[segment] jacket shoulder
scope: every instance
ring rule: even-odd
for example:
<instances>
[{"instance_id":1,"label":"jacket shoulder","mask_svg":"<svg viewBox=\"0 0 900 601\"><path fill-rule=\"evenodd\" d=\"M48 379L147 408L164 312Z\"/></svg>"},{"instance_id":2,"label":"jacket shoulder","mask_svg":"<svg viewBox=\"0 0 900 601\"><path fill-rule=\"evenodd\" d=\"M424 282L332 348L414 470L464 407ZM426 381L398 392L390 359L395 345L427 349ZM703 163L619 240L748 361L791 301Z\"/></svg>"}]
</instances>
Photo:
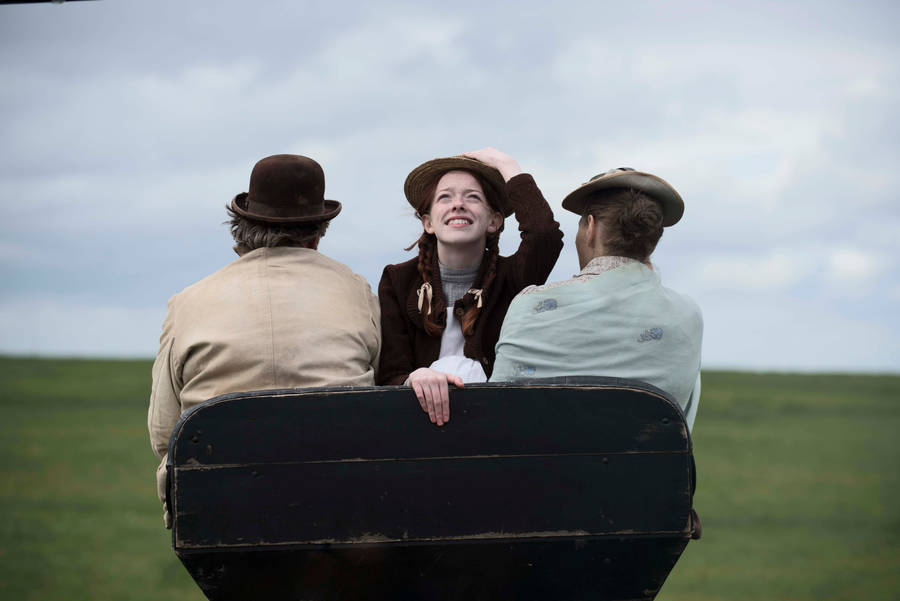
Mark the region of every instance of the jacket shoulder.
<instances>
[{"instance_id":1,"label":"jacket shoulder","mask_svg":"<svg viewBox=\"0 0 900 601\"><path fill-rule=\"evenodd\" d=\"M349 279L355 280L364 283L368 288L368 283L363 276L353 271L350 267L343 263L320 253L318 253L317 261L323 266Z\"/></svg>"},{"instance_id":2,"label":"jacket shoulder","mask_svg":"<svg viewBox=\"0 0 900 601\"><path fill-rule=\"evenodd\" d=\"M386 273L401 273L418 272L418 257L415 257L404 262L396 264L389 264L385 266L384 271Z\"/></svg>"},{"instance_id":3,"label":"jacket shoulder","mask_svg":"<svg viewBox=\"0 0 900 601\"><path fill-rule=\"evenodd\" d=\"M169 306L181 299L187 298L207 287L209 285L224 277L227 277L229 273L235 269L235 265L239 262L238 258L184 288L169 299Z\"/></svg>"},{"instance_id":4,"label":"jacket shoulder","mask_svg":"<svg viewBox=\"0 0 900 601\"><path fill-rule=\"evenodd\" d=\"M405 282L418 276L418 256L407 261L396 264L390 264L386 265L382 273L381 282L382 285L387 284L393 285L399 282Z\"/></svg>"},{"instance_id":5,"label":"jacket shoulder","mask_svg":"<svg viewBox=\"0 0 900 601\"><path fill-rule=\"evenodd\" d=\"M703 319L702 312L698 304L689 296L664 286L660 287L670 308L669 313L674 316L677 315L679 319L686 323L690 323L701 332L703 328Z\"/></svg>"}]
</instances>

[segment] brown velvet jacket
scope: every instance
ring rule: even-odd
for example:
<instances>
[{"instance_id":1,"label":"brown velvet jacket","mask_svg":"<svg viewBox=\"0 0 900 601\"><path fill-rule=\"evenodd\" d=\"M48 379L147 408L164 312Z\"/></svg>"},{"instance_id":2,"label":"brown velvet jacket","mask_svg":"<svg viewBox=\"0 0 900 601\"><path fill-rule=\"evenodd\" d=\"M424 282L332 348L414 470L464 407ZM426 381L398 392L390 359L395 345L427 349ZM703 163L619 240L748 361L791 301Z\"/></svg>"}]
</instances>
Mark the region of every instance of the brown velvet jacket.
<instances>
[{"instance_id":1,"label":"brown velvet jacket","mask_svg":"<svg viewBox=\"0 0 900 601\"><path fill-rule=\"evenodd\" d=\"M520 174L507 181L507 193L521 232L521 242L517 252L508 257L498 257L495 279L484 293L482 309L472 334L465 339L464 352L467 357L481 362L486 374L490 377L495 357L494 350L508 306L519 291L530 284L543 284L550 273L562 248L562 233L547 203L530 174ZM385 267L378 289L381 311L382 351L376 383L380 385L401 385L416 368L428 366L439 357L441 336L429 336L425 330L416 292L424 282L417 268L417 257L403 263ZM435 304L446 307L435 252L432 281ZM455 315L462 315L468 307L465 302L473 302L469 294L455 304ZM480 288L486 267L484 261L472 287ZM440 320L447 319L444 314L436 316Z\"/></svg>"}]
</instances>

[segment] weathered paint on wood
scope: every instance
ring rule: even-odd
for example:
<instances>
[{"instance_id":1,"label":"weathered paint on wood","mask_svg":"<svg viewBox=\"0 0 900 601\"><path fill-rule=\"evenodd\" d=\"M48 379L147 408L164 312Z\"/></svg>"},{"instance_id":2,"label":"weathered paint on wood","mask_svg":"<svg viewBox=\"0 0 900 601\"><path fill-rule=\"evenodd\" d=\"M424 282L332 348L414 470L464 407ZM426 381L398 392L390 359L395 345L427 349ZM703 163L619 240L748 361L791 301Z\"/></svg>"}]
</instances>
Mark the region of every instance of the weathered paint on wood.
<instances>
[{"instance_id":1,"label":"weathered paint on wood","mask_svg":"<svg viewBox=\"0 0 900 601\"><path fill-rule=\"evenodd\" d=\"M173 546L209 599L456 599L491 598L542 599L653 599L689 539L692 467L690 439L677 405L657 389L617 379L582 379L530 386L479 385L451 392L451 421L441 429L430 424L408 388L391 388L272 391L228 395L207 402L183 417L172 436L170 492L174 520Z\"/></svg>"}]
</instances>

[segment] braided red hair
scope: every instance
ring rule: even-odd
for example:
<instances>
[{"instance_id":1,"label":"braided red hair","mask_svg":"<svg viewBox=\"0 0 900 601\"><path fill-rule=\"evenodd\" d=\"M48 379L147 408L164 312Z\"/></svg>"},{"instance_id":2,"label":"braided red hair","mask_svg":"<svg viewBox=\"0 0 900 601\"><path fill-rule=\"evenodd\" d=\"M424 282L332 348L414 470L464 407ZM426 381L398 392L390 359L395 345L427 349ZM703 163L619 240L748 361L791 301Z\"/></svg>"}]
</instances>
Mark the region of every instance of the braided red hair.
<instances>
[{"instance_id":1,"label":"braided red hair","mask_svg":"<svg viewBox=\"0 0 900 601\"><path fill-rule=\"evenodd\" d=\"M482 260L481 278L480 287L477 278L472 288L480 290L482 298L496 276L496 268L499 251L499 231L487 236L485 255ZM464 336L469 336L474 332L474 328L482 309L480 300L475 295L471 289L463 298L464 305L469 305L468 308L459 320Z\"/></svg>"}]
</instances>

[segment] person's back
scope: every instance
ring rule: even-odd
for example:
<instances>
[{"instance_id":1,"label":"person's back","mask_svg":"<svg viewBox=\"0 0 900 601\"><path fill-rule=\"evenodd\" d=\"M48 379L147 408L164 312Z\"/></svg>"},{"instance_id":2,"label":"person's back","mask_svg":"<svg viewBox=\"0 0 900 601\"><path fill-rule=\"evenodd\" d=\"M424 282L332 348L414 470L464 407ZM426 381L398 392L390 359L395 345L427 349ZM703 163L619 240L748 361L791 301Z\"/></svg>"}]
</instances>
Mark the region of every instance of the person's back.
<instances>
[{"instance_id":1,"label":"person's back","mask_svg":"<svg viewBox=\"0 0 900 601\"><path fill-rule=\"evenodd\" d=\"M684 210L680 196L660 178L630 170L616 170L597 177L568 196L562 206L582 215L576 242L582 271L570 280L527 288L513 301L506 315L496 349L497 358L491 382L574 375L609 376L636 379L656 386L671 395L683 409L689 428L693 425L700 393L700 358L703 323L699 308L691 299L662 286L659 274L653 270L649 258L665 226L676 223Z\"/></svg>"},{"instance_id":2,"label":"person's back","mask_svg":"<svg viewBox=\"0 0 900 601\"><path fill-rule=\"evenodd\" d=\"M699 309L692 300L662 286L659 276L639 261L632 261L589 279L575 278L562 285L527 289L510 305L497 347L497 359L491 381L517 380L575 375L620 377L640 380L660 388L673 396L685 412L688 423L692 424L696 406L691 400L693 391L699 394L699 366L702 319Z\"/></svg>"},{"instance_id":3,"label":"person's back","mask_svg":"<svg viewBox=\"0 0 900 601\"><path fill-rule=\"evenodd\" d=\"M329 386L374 386L374 366L372 362L379 345L377 328L371 319L378 314L368 283L344 265L314 250L300 247L271 247L254 250L173 297L164 330L173 332L171 357L177 362L172 371L180 390L179 395L182 411L215 396L231 392L265 389Z\"/></svg>"},{"instance_id":4,"label":"person's back","mask_svg":"<svg viewBox=\"0 0 900 601\"><path fill-rule=\"evenodd\" d=\"M251 173L249 192L235 196L228 211L238 259L171 298L153 370L148 422L151 445L160 462L157 472L157 485L160 501L165 499L165 469L169 439L181 414L201 402L226 393L266 389L330 386L373 386L380 350L380 308L365 279L352 273L349 268L319 253L316 248L330 221L342 210L339 202L324 199L324 173L316 161L297 155L277 155L260 160Z\"/></svg>"}]
</instances>

